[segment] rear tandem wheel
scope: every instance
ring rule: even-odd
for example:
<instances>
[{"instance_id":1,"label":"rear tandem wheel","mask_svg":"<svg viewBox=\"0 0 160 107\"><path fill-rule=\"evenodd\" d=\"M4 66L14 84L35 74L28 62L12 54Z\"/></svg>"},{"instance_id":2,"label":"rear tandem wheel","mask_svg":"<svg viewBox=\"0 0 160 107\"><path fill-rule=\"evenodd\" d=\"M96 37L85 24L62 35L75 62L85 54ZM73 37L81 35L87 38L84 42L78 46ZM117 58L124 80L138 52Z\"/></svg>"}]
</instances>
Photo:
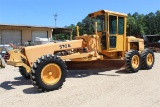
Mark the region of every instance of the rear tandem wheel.
<instances>
[{"instance_id":1,"label":"rear tandem wheel","mask_svg":"<svg viewBox=\"0 0 160 107\"><path fill-rule=\"evenodd\" d=\"M59 89L63 84L64 81L65 83L65 79L68 71L67 72L67 67L65 63L61 58L56 56L57 55L45 55L38 59L37 60L33 65L32 69L31 70L30 77L31 75L31 80L34 86L36 86L39 90L44 91L50 91Z\"/></svg>"},{"instance_id":2,"label":"rear tandem wheel","mask_svg":"<svg viewBox=\"0 0 160 107\"><path fill-rule=\"evenodd\" d=\"M139 71L141 67L141 57L138 51L136 50L132 50L128 51L125 55L125 59L126 63L125 61L126 64L125 65L127 66L125 67L128 72L130 72L134 73Z\"/></svg>"},{"instance_id":3,"label":"rear tandem wheel","mask_svg":"<svg viewBox=\"0 0 160 107\"><path fill-rule=\"evenodd\" d=\"M142 56L141 54L142 58L142 69L151 69L153 67L155 59L153 51L150 49L144 49L142 52Z\"/></svg>"}]
</instances>

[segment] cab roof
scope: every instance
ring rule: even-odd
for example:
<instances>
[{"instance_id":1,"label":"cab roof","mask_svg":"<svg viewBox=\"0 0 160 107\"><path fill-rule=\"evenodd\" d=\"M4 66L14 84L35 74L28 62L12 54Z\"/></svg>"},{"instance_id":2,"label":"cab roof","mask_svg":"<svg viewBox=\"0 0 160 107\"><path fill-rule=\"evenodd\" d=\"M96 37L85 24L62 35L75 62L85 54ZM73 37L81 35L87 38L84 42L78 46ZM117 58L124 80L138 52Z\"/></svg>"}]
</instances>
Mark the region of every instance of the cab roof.
<instances>
[{"instance_id":1,"label":"cab roof","mask_svg":"<svg viewBox=\"0 0 160 107\"><path fill-rule=\"evenodd\" d=\"M98 15L100 15L106 13L113 14L119 16L126 16L124 17L128 16L128 15L124 13L116 12L108 10L99 10L99 11L88 14L89 17L94 17Z\"/></svg>"}]
</instances>

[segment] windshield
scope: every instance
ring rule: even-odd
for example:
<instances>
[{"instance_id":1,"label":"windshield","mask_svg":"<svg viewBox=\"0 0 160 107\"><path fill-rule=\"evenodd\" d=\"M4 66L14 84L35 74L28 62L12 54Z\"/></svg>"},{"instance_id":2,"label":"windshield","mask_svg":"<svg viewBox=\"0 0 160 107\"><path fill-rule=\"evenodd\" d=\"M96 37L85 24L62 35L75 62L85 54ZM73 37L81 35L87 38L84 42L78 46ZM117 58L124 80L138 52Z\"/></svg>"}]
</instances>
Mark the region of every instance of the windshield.
<instances>
[{"instance_id":1,"label":"windshield","mask_svg":"<svg viewBox=\"0 0 160 107\"><path fill-rule=\"evenodd\" d=\"M104 15L100 15L100 16L95 17L91 19L92 21L92 27L94 30L94 23L97 22L97 31L99 32L104 31L104 28L105 24L104 26L105 20L105 19Z\"/></svg>"}]
</instances>

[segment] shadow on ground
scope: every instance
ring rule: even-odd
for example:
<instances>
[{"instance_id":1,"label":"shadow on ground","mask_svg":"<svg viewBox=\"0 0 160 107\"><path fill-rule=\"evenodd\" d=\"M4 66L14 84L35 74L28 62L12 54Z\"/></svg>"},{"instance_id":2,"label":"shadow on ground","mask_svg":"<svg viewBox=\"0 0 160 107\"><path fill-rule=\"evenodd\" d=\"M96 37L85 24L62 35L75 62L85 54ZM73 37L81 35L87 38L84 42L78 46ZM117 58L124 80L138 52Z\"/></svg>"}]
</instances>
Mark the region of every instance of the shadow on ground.
<instances>
[{"instance_id":1,"label":"shadow on ground","mask_svg":"<svg viewBox=\"0 0 160 107\"><path fill-rule=\"evenodd\" d=\"M124 69L120 69L122 70L118 70L114 73L121 74L133 74L130 72L128 72Z\"/></svg>"},{"instance_id":2,"label":"shadow on ground","mask_svg":"<svg viewBox=\"0 0 160 107\"><path fill-rule=\"evenodd\" d=\"M25 78L21 76L22 77L15 77L13 81L6 81L0 84L0 87L6 90L11 90L16 89L15 86L30 85L32 85L31 81L29 80L31 79L25 79ZM28 93L33 94L31 93L35 94L42 93L38 90L37 89L37 88L33 86L34 87L28 88L23 90L24 93Z\"/></svg>"},{"instance_id":3,"label":"shadow on ground","mask_svg":"<svg viewBox=\"0 0 160 107\"><path fill-rule=\"evenodd\" d=\"M4 89L9 90L16 89L12 86L18 86L27 85L31 85L31 81L26 79L22 77L16 77L15 79L14 77L15 81L6 81L0 84L0 87Z\"/></svg>"},{"instance_id":4,"label":"shadow on ground","mask_svg":"<svg viewBox=\"0 0 160 107\"><path fill-rule=\"evenodd\" d=\"M87 77L93 75L98 75L111 76L119 76L121 75L113 74L103 74L103 72L108 72L110 71L98 70L69 70L68 73L67 78L80 78Z\"/></svg>"},{"instance_id":5,"label":"shadow on ground","mask_svg":"<svg viewBox=\"0 0 160 107\"><path fill-rule=\"evenodd\" d=\"M40 94L44 92L39 91L36 87L32 86L34 87L27 88L23 90L23 93L28 94Z\"/></svg>"},{"instance_id":6,"label":"shadow on ground","mask_svg":"<svg viewBox=\"0 0 160 107\"><path fill-rule=\"evenodd\" d=\"M124 70L117 70L115 73L117 74L112 73L114 74L106 74L106 73L104 74L103 72L108 72L110 71L98 70L69 70L67 76L67 78L82 78L94 75L98 75L109 76L118 77L116 76L121 76L121 74L129 74ZM25 77L16 77L15 76L14 81L6 81L0 84L0 87L4 89L9 90L15 89L14 86L30 85L32 85L31 80L30 82L30 78L29 80L24 78ZM41 93L37 88L33 86L33 87L28 88L23 90L24 93L27 94L39 94Z\"/></svg>"}]
</instances>

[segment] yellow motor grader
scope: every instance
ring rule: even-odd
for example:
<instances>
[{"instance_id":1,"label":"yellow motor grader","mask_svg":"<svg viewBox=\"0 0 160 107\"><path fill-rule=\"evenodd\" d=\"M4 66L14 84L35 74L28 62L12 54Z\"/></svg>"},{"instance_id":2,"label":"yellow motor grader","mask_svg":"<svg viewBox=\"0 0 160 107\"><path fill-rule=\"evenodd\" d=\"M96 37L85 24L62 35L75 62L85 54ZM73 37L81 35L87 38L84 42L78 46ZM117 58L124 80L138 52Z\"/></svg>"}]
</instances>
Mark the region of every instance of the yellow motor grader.
<instances>
[{"instance_id":1,"label":"yellow motor grader","mask_svg":"<svg viewBox=\"0 0 160 107\"><path fill-rule=\"evenodd\" d=\"M50 91L58 89L62 86L67 74L67 63L74 62L79 62L84 63L89 62L91 63L95 61L107 61L113 63L113 61L121 60L125 62L126 71L134 73L139 71L141 69L152 69L154 62L154 53L148 49L144 49L144 43L143 39L136 38L132 36L126 36L126 31L127 15L122 13L105 10L101 10L90 14L89 15L93 23L94 30L93 35L89 35L85 34L81 36L79 34L79 30L77 26L77 35L74 40L68 41L66 42L52 43L40 45L24 47L22 50L16 49L9 51L10 57L6 64L18 67L20 72L25 78L30 78L34 86L36 86L39 90L44 91ZM106 63L105 67L111 66ZM69 65L72 66L72 64Z\"/></svg>"}]
</instances>

